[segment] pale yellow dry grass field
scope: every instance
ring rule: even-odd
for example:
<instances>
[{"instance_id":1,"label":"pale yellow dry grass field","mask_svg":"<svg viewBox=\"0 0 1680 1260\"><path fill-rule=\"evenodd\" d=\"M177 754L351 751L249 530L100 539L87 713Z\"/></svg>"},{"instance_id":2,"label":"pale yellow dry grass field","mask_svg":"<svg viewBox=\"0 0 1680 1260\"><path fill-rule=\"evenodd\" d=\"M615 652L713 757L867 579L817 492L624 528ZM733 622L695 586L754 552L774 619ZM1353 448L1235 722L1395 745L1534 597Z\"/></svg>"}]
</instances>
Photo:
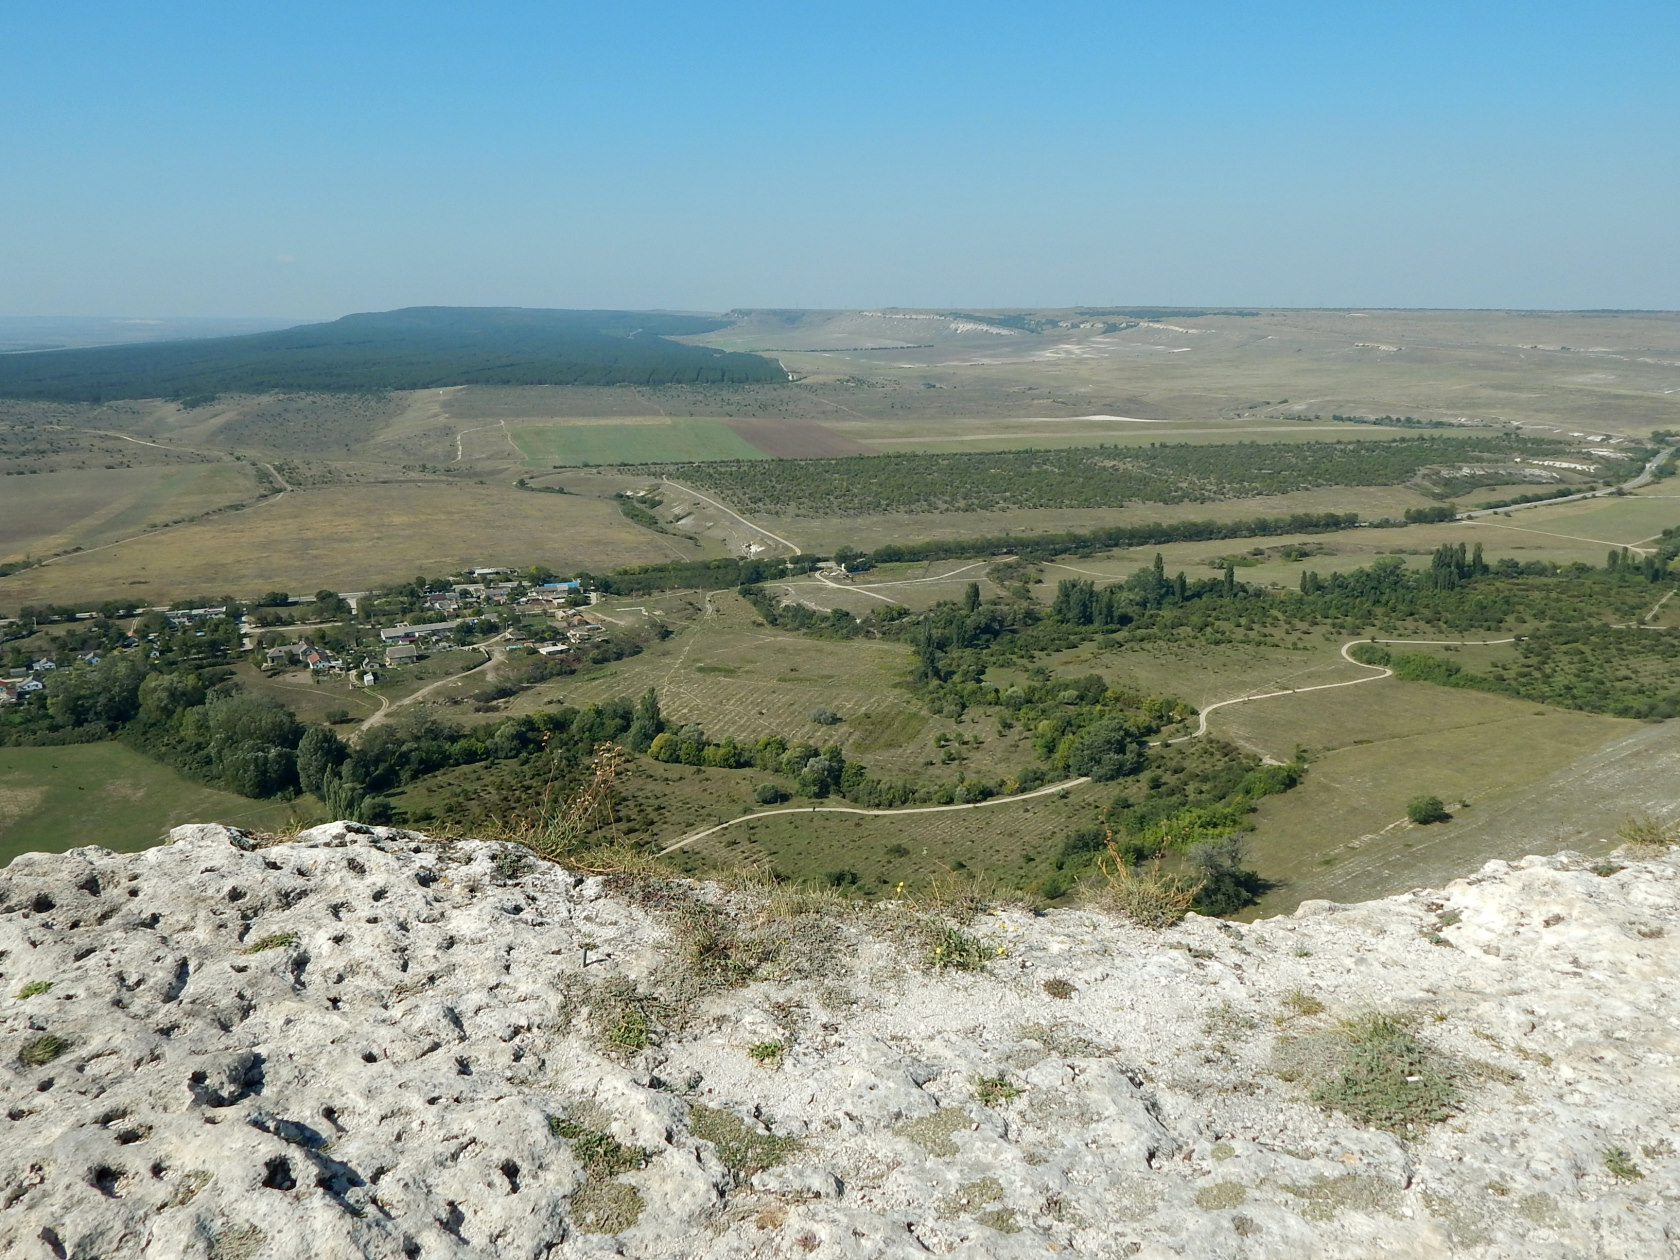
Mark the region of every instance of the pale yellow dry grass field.
<instances>
[{"instance_id":1,"label":"pale yellow dry grass field","mask_svg":"<svg viewBox=\"0 0 1680 1260\"><path fill-rule=\"evenodd\" d=\"M574 496L537 494L506 487L429 482L313 490L283 495L242 511L148 535L131 542L75 555L0 579L0 609L33 603L82 601L138 595L153 603L204 593L256 594L264 590L361 590L424 573L440 574L480 565L523 566L542 563L561 571L599 569L705 556L705 549L631 525L610 502Z\"/></svg>"},{"instance_id":2,"label":"pale yellow dry grass field","mask_svg":"<svg viewBox=\"0 0 1680 1260\"><path fill-rule=\"evenodd\" d=\"M1072 416L1096 413L1205 422L1216 417L1276 420L1299 414L1415 415L1425 419L1514 421L1579 432L1639 434L1673 425L1678 416L1671 365L1680 357L1680 317L1672 313L1630 313L1270 310L1248 316L1163 314L1118 332L1055 328L1038 336L954 331L935 321L860 321L858 312L812 313L790 328L783 317L746 322L699 340L733 348L775 347L786 366L817 383L861 379L872 389L936 387L922 409L952 411L963 395L1000 394L1016 404L1011 413L971 407L975 415ZM837 401L831 421L881 418L861 388L862 402ZM870 331L916 349L854 351Z\"/></svg>"},{"instance_id":3,"label":"pale yellow dry grass field","mask_svg":"<svg viewBox=\"0 0 1680 1260\"><path fill-rule=\"evenodd\" d=\"M5 509L0 510L0 561L50 554L76 547L95 546L142 531L149 526L254 499L260 491L250 467L240 461L213 464L145 465L127 468L71 470L6 478L0 487Z\"/></svg>"}]
</instances>

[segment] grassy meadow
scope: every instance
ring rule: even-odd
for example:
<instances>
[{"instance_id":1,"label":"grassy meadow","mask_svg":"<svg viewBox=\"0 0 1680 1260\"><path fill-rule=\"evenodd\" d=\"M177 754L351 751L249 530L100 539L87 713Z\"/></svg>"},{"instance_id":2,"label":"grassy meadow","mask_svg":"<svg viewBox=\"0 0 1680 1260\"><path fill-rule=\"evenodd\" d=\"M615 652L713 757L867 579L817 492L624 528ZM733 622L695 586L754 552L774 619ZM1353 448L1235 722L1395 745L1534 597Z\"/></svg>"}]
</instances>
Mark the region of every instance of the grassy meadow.
<instances>
[{"instance_id":1,"label":"grassy meadow","mask_svg":"<svg viewBox=\"0 0 1680 1260\"><path fill-rule=\"evenodd\" d=\"M298 821L313 821L312 802L255 801L191 782L170 769L116 742L65 746L0 748L0 866L21 852L56 852L88 844L126 852L151 847L172 827L191 822L225 822L248 828L282 828Z\"/></svg>"},{"instance_id":2,"label":"grassy meadow","mask_svg":"<svg viewBox=\"0 0 1680 1260\"><path fill-rule=\"evenodd\" d=\"M246 463L232 461L215 463L159 464L107 469L73 469L4 479L5 512L0 512L0 562L105 544L168 522L254 499L260 491L254 473Z\"/></svg>"},{"instance_id":3,"label":"grassy meadow","mask_svg":"<svg viewBox=\"0 0 1680 1260\"><path fill-rule=\"evenodd\" d=\"M521 491L512 487L428 481L314 490L283 495L242 511L162 531L0 578L0 609L14 611L19 605L140 595L154 603L205 593L255 594L265 590L361 590L423 574L476 566L548 564L557 570L598 569L706 556L704 547L634 526L607 500Z\"/></svg>"},{"instance_id":4,"label":"grassy meadow","mask_svg":"<svg viewBox=\"0 0 1680 1260\"><path fill-rule=\"evenodd\" d=\"M608 421L581 423L555 423L510 427L511 437L531 468L767 458L763 452L738 436L722 420L689 418L645 418L631 423Z\"/></svg>"}]
</instances>

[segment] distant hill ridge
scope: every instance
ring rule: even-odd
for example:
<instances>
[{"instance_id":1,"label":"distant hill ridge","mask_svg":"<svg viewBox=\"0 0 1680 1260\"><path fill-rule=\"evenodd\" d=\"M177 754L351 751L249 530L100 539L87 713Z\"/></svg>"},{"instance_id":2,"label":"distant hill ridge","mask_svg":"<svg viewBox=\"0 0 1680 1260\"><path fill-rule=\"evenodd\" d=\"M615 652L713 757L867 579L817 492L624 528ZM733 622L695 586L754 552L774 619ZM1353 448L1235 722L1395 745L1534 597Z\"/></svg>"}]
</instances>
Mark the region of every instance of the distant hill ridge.
<instances>
[{"instance_id":1,"label":"distant hill ridge","mask_svg":"<svg viewBox=\"0 0 1680 1260\"><path fill-rule=\"evenodd\" d=\"M730 323L727 318L647 312L510 308L416 307L386 312L353 314L331 322L243 336L0 355L0 397L74 402L97 402L133 398L189 398L226 393L416 389L464 385L645 385L786 381L781 365L762 356L684 344L668 338L714 331Z\"/></svg>"}]
</instances>

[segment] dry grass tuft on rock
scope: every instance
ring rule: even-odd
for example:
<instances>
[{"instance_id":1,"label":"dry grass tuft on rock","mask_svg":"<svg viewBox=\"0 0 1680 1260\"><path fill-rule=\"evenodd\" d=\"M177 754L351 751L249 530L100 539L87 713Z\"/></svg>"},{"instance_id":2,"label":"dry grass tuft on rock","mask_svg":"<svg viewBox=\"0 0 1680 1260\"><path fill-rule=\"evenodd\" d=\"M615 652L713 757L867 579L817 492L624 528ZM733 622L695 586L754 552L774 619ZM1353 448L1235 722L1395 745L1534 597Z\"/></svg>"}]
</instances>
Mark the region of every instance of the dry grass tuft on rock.
<instances>
[{"instance_id":1,"label":"dry grass tuft on rock","mask_svg":"<svg viewBox=\"0 0 1680 1260\"><path fill-rule=\"evenodd\" d=\"M655 994L643 992L630 979L613 976L596 987L589 1001L590 1020L597 1044L607 1053L625 1056L642 1051L657 1041L661 1026L670 1013L667 1004Z\"/></svg>"},{"instance_id":2,"label":"dry grass tuft on rock","mask_svg":"<svg viewBox=\"0 0 1680 1260\"><path fill-rule=\"evenodd\" d=\"M980 1076L975 1083L975 1094L978 1101L988 1108L997 1106L1021 1095L1024 1091L1010 1080L1007 1074L1000 1073L992 1076Z\"/></svg>"},{"instance_id":3,"label":"dry grass tuft on rock","mask_svg":"<svg viewBox=\"0 0 1680 1260\"><path fill-rule=\"evenodd\" d=\"M1311 1092L1314 1102L1342 1113L1360 1123L1406 1137L1459 1113L1461 1099L1457 1065L1414 1036L1407 1018L1373 1012L1344 1022L1332 1035L1341 1043L1339 1061Z\"/></svg>"},{"instance_id":4,"label":"dry grass tuft on rock","mask_svg":"<svg viewBox=\"0 0 1680 1260\"><path fill-rule=\"evenodd\" d=\"M567 1117L550 1116L548 1121L551 1133L567 1142L584 1172L584 1181L572 1194L570 1204L573 1217L587 1232L614 1235L632 1227L639 1221L643 1208L643 1200L637 1188L616 1179L619 1175L646 1167L652 1152L620 1143L608 1133Z\"/></svg>"},{"instance_id":5,"label":"dry grass tuft on rock","mask_svg":"<svg viewBox=\"0 0 1680 1260\"><path fill-rule=\"evenodd\" d=\"M268 951L273 949L290 947L298 942L298 935L293 931L266 935L245 946L240 952L249 955Z\"/></svg>"},{"instance_id":6,"label":"dry grass tuft on rock","mask_svg":"<svg viewBox=\"0 0 1680 1260\"><path fill-rule=\"evenodd\" d=\"M45 1033L26 1042L19 1052L18 1061L26 1067L39 1067L47 1065L61 1056L70 1048L71 1044L67 1039L52 1033Z\"/></svg>"},{"instance_id":7,"label":"dry grass tuft on rock","mask_svg":"<svg viewBox=\"0 0 1680 1260\"><path fill-rule=\"evenodd\" d=\"M1659 819L1648 812L1642 811L1626 817L1616 830L1616 836L1638 856L1647 857L1666 852L1680 844L1680 821Z\"/></svg>"},{"instance_id":8,"label":"dry grass tuft on rock","mask_svg":"<svg viewBox=\"0 0 1680 1260\"><path fill-rule=\"evenodd\" d=\"M744 1183L758 1172L784 1163L800 1146L798 1139L761 1131L732 1112L691 1103L688 1114L688 1127L690 1135L713 1146L721 1162L729 1169L736 1184Z\"/></svg>"},{"instance_id":9,"label":"dry grass tuft on rock","mask_svg":"<svg viewBox=\"0 0 1680 1260\"><path fill-rule=\"evenodd\" d=\"M1158 861L1134 870L1110 839L1108 854L1098 860L1099 882L1093 887L1092 900L1098 909L1125 919L1137 926L1162 931L1179 923L1190 910L1201 885L1177 873L1163 873Z\"/></svg>"}]
</instances>

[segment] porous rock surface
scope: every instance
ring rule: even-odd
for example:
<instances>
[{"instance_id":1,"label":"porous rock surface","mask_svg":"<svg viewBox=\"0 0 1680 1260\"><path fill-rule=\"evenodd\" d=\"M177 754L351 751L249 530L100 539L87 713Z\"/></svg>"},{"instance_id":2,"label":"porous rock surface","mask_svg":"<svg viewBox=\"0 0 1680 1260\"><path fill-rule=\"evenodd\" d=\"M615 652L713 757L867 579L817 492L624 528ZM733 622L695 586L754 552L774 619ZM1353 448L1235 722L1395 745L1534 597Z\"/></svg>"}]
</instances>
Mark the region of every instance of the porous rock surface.
<instances>
[{"instance_id":1,"label":"porous rock surface","mask_svg":"<svg viewBox=\"0 0 1680 1260\"><path fill-rule=\"evenodd\" d=\"M1309 903L1292 916L1239 926L1198 918L1157 934L1076 910L988 913L972 928L994 955L983 971L930 970L914 945L861 922L787 938L795 957L769 980L692 989L680 1017L651 1005L651 1045L603 1027L604 993L652 993L678 972L657 888L527 863L499 843L434 841L402 831L333 823L269 846L217 825L179 828L166 846L126 856L95 848L17 858L0 875L0 1256L111 1258L718 1256L1653 1257L1678 1254L1680 1177L1673 1118L1680 1113L1680 862L1671 856L1594 869L1572 854L1491 865L1445 888L1355 906ZM1318 1105L1286 1063L1369 1010L1410 1016L1416 1036L1456 1071L1463 1097L1450 1120L1393 1135ZM742 895L688 886L727 908Z\"/></svg>"}]
</instances>

